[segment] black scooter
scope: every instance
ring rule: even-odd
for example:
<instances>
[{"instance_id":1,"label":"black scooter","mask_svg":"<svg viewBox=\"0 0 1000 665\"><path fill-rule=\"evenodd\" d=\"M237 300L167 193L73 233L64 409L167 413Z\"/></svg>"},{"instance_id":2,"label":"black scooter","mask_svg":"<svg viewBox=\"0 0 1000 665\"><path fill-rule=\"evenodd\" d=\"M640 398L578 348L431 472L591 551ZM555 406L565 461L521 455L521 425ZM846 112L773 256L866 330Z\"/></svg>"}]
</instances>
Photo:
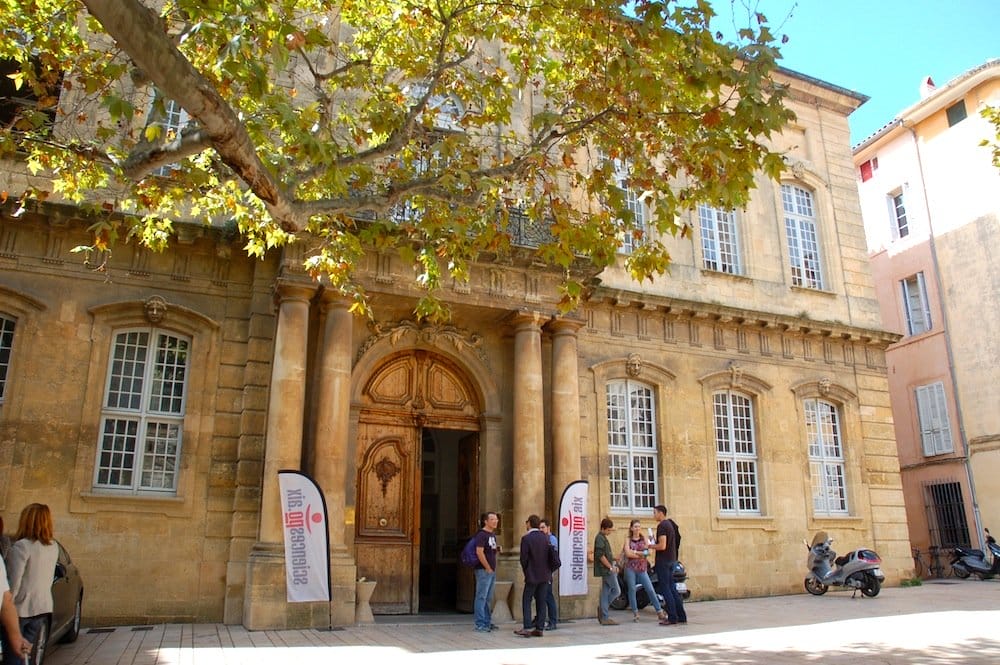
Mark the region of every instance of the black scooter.
<instances>
[{"instance_id":1,"label":"black scooter","mask_svg":"<svg viewBox=\"0 0 1000 665\"><path fill-rule=\"evenodd\" d=\"M674 582L680 596L685 600L690 598L691 592L686 583L687 577L686 569L680 561L674 572ZM621 594L610 602L610 608L617 610L624 610L629 608L629 602L626 583L624 575L624 571L620 571L618 577ZM639 610L649 605L651 601L648 596L644 587L639 585L636 591L636 602ZM647 569L655 590L657 587L658 577L652 565ZM662 608L665 602L661 594L657 591L657 596Z\"/></svg>"},{"instance_id":2,"label":"black scooter","mask_svg":"<svg viewBox=\"0 0 1000 665\"><path fill-rule=\"evenodd\" d=\"M1000 547L990 534L988 529L985 529L987 549L990 553L992 561L988 561L985 553L979 549L957 547L953 550L951 564L955 576L963 580L974 574L981 580L988 579L1000 574Z\"/></svg>"}]
</instances>

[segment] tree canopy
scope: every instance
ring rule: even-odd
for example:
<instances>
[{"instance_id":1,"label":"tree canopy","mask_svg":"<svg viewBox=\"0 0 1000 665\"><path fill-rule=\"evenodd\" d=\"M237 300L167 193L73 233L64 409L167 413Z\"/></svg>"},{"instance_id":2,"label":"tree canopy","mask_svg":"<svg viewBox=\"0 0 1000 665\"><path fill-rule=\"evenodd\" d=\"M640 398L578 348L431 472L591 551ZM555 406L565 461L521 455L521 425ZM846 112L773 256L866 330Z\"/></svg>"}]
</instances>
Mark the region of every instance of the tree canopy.
<instances>
[{"instance_id":1,"label":"tree canopy","mask_svg":"<svg viewBox=\"0 0 1000 665\"><path fill-rule=\"evenodd\" d=\"M92 214L95 249L131 240L162 249L180 221L236 225L252 256L289 242L307 243L306 269L365 305L365 294L354 278L357 262L366 250L395 251L414 266L427 295L417 306L417 316L445 317L448 309L435 296L445 275L464 278L479 255L510 252L512 216L546 226L547 233L534 250L538 260L565 272L562 302L570 309L584 290L570 269L582 257L599 269L614 262L623 241L635 245L625 265L638 281L665 272L670 256L658 236L685 232L680 214L701 202L727 208L743 205L758 173L777 176L783 163L767 142L792 117L771 77L779 54L765 17L752 11L736 42L727 42L709 26L714 11L706 0L641 0L624 6L617 0L123 0L0 0L0 59L15 63L8 77L18 91L33 98L0 128L0 158L20 159L51 182L51 189L4 193L12 200L55 198L79 204ZM637 219L629 190L650 206L648 220Z\"/></svg>"}]
</instances>

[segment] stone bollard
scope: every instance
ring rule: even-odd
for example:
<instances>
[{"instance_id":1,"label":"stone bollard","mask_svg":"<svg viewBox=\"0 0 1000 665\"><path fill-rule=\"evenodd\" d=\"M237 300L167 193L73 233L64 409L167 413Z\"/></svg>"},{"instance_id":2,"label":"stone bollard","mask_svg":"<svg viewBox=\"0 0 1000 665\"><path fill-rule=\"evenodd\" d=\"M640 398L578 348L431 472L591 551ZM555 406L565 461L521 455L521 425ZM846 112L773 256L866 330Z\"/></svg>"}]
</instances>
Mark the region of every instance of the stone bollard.
<instances>
[{"instance_id":1,"label":"stone bollard","mask_svg":"<svg viewBox=\"0 0 1000 665\"><path fill-rule=\"evenodd\" d=\"M370 604L370 599L375 589L377 582L373 580L366 580L362 579L357 582L356 587L356 599L355 624L370 624L374 623L374 618Z\"/></svg>"},{"instance_id":2,"label":"stone bollard","mask_svg":"<svg viewBox=\"0 0 1000 665\"><path fill-rule=\"evenodd\" d=\"M498 581L495 582L494 593L494 598L492 612L492 618L494 623L509 622L513 620L508 600L513 585L513 581Z\"/></svg>"}]
</instances>

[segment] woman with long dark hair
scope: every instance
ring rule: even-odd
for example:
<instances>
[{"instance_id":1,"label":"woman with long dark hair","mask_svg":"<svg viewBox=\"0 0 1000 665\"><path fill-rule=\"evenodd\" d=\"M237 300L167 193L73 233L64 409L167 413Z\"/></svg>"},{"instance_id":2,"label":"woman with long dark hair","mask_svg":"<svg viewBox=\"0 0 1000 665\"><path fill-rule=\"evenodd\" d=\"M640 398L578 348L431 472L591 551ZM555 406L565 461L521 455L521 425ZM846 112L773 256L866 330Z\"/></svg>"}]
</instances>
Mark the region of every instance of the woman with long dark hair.
<instances>
[{"instance_id":1,"label":"woman with long dark hair","mask_svg":"<svg viewBox=\"0 0 1000 665\"><path fill-rule=\"evenodd\" d=\"M629 533L623 548L625 560L624 576L627 588L630 605L634 617L634 621L638 622L639 616L637 601L637 587L640 583L645 590L658 615L662 619L666 616L662 609L648 573L648 562L647 558L649 546L647 539L642 533L639 519L633 519L630 524Z\"/></svg>"}]
</instances>

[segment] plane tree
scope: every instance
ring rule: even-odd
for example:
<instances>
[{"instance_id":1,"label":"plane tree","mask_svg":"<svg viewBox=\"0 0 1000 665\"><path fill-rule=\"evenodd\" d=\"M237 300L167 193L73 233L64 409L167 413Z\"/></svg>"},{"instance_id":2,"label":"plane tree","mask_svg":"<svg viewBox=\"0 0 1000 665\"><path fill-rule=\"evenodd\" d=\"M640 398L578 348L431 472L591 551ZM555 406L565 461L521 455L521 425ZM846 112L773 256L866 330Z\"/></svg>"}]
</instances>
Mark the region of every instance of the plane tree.
<instances>
[{"instance_id":1,"label":"plane tree","mask_svg":"<svg viewBox=\"0 0 1000 665\"><path fill-rule=\"evenodd\" d=\"M633 248L623 261L637 281L664 274L671 257L659 238L687 231L681 215L701 202L728 208L741 206L761 171L775 178L783 165L768 139L792 117L772 76L780 53L765 17L753 11L735 40L727 42L709 26L714 13L708 1L640 0L625 6L617 0L159 0L0 0L1 51L13 100L0 115L0 159L19 160L48 184L2 193L4 204L16 211L44 199L77 205L92 223L92 251L108 252L124 241L162 250L180 222L226 225L240 233L251 256L294 241L305 244L305 268L366 308L366 295L355 277L358 260L369 250L396 252L413 267L425 294L415 309L419 317L446 318L449 312L437 293L444 277L467 278L471 264L484 254L502 255L522 241L512 231L514 220L546 229L531 245L534 259L562 272L562 305L571 309L586 292L573 266L585 260L597 270L617 261L623 242ZM649 213L636 218L637 200Z\"/></svg>"}]
</instances>

